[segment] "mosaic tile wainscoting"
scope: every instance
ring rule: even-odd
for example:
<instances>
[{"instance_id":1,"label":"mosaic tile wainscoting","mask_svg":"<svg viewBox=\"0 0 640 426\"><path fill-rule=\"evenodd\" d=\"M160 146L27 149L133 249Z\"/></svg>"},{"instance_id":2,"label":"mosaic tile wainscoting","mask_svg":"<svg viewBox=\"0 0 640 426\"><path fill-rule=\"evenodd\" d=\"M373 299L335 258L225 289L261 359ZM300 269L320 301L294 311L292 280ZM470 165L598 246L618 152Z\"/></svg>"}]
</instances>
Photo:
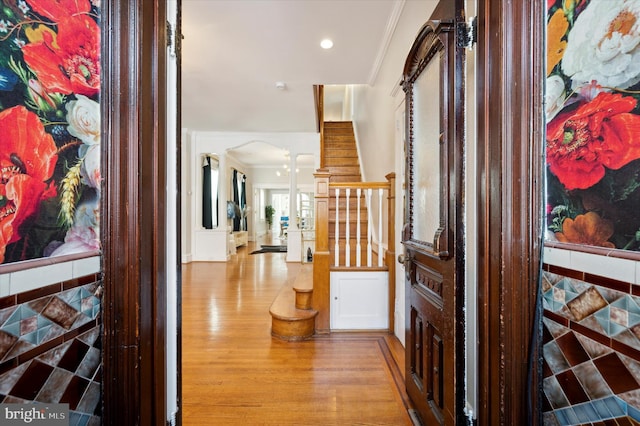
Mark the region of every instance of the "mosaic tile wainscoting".
<instances>
[{"instance_id":1,"label":"mosaic tile wainscoting","mask_svg":"<svg viewBox=\"0 0 640 426\"><path fill-rule=\"evenodd\" d=\"M640 425L640 286L595 275L545 264L542 285L544 314L543 323L543 413L545 425Z\"/></svg>"},{"instance_id":2,"label":"mosaic tile wainscoting","mask_svg":"<svg viewBox=\"0 0 640 426\"><path fill-rule=\"evenodd\" d=\"M22 293L0 298L0 403L28 403L34 401L45 403L68 403L70 411L70 425L99 425L101 413L101 367L100 300L101 278L98 273Z\"/></svg>"}]
</instances>

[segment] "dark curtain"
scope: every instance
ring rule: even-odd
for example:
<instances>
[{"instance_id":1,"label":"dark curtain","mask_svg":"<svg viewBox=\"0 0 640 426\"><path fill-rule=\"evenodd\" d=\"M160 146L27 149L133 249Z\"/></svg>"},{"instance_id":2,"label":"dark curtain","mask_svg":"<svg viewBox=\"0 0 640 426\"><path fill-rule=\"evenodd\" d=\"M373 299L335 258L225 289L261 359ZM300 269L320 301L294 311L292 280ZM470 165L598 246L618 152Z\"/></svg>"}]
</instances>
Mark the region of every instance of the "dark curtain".
<instances>
[{"instance_id":1,"label":"dark curtain","mask_svg":"<svg viewBox=\"0 0 640 426\"><path fill-rule=\"evenodd\" d=\"M212 212L212 199L211 176L211 159L207 155L203 168L203 186L202 191L203 195L202 202L202 224L205 229L213 229Z\"/></svg>"},{"instance_id":2,"label":"dark curtain","mask_svg":"<svg viewBox=\"0 0 640 426\"><path fill-rule=\"evenodd\" d=\"M242 178L241 191L241 195L240 206L242 211L245 212L246 202L246 175L243 175ZM247 218L248 217L244 216L243 221L243 230L248 230L247 225Z\"/></svg>"},{"instance_id":3,"label":"dark curtain","mask_svg":"<svg viewBox=\"0 0 640 426\"><path fill-rule=\"evenodd\" d=\"M233 188L233 201L236 206L240 206L240 201L238 189L238 171L234 169L233 172L233 182L232 180ZM240 226L241 220L240 215L236 214L233 219L233 231L240 231Z\"/></svg>"}]
</instances>

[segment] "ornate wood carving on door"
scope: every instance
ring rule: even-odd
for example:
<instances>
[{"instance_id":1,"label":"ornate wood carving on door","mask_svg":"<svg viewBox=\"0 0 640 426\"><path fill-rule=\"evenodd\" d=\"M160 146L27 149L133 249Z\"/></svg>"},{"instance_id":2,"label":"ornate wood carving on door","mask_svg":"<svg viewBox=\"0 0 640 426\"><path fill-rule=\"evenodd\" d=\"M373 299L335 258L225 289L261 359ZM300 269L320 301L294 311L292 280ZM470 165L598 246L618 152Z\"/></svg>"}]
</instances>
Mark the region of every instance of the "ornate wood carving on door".
<instances>
[{"instance_id":1,"label":"ornate wood carving on door","mask_svg":"<svg viewBox=\"0 0 640 426\"><path fill-rule=\"evenodd\" d=\"M455 424L462 416L463 398L464 324L463 309L464 281L462 248L464 240L462 221L462 208L463 200L462 155L464 120L462 115L463 93L462 73L464 50L456 46L455 39L456 12L461 13L460 2L441 1L427 23L423 26L408 55L404 70L403 88L406 93L407 159L407 203L403 241L405 248L406 282L406 384L408 393L426 424Z\"/></svg>"}]
</instances>

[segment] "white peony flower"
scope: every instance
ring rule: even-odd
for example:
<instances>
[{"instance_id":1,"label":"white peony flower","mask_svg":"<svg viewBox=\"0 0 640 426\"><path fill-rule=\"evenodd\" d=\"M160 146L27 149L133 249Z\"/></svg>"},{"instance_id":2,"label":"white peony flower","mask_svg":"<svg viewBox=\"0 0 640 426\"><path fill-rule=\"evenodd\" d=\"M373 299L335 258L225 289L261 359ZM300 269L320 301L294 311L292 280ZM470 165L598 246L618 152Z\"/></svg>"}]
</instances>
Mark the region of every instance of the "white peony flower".
<instances>
[{"instance_id":1,"label":"white peony flower","mask_svg":"<svg viewBox=\"0 0 640 426\"><path fill-rule=\"evenodd\" d=\"M586 8L577 18L568 36L567 46L562 61L562 71L573 80L572 88L576 89L595 80L599 85L607 87L626 88L634 85L640 81L640 0L592 0Z\"/></svg>"},{"instance_id":2,"label":"white peony flower","mask_svg":"<svg viewBox=\"0 0 640 426\"><path fill-rule=\"evenodd\" d=\"M563 79L555 74L547 78L544 100L545 104L545 114L547 123L552 120L563 107L566 99L565 86Z\"/></svg>"},{"instance_id":3,"label":"white peony flower","mask_svg":"<svg viewBox=\"0 0 640 426\"><path fill-rule=\"evenodd\" d=\"M78 206L74 216L74 224L67 232L64 243L57 245L50 254L52 256L57 256L96 250L100 250L99 227L99 197L93 200L87 201Z\"/></svg>"},{"instance_id":4,"label":"white peony flower","mask_svg":"<svg viewBox=\"0 0 640 426\"><path fill-rule=\"evenodd\" d=\"M98 103L82 95L76 94L77 100L71 101L66 105L67 113L68 131L72 136L76 137L86 144L91 145L95 145L100 143L100 108Z\"/></svg>"},{"instance_id":5,"label":"white peony flower","mask_svg":"<svg viewBox=\"0 0 640 426\"><path fill-rule=\"evenodd\" d=\"M82 145L79 150L79 155L83 160L81 170L82 181L89 186L99 191L100 191L101 178L100 163L100 145Z\"/></svg>"}]
</instances>

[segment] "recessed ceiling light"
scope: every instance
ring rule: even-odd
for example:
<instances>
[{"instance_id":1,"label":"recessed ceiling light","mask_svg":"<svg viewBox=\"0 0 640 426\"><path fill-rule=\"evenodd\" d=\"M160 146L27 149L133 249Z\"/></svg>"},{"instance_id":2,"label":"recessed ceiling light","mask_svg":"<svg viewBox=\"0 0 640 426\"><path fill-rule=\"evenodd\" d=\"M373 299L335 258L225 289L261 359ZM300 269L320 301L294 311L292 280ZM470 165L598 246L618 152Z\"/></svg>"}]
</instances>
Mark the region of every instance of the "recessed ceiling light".
<instances>
[{"instance_id":1,"label":"recessed ceiling light","mask_svg":"<svg viewBox=\"0 0 640 426\"><path fill-rule=\"evenodd\" d=\"M320 44L323 49L330 49L333 47L333 43L332 40L328 39L323 39Z\"/></svg>"}]
</instances>

